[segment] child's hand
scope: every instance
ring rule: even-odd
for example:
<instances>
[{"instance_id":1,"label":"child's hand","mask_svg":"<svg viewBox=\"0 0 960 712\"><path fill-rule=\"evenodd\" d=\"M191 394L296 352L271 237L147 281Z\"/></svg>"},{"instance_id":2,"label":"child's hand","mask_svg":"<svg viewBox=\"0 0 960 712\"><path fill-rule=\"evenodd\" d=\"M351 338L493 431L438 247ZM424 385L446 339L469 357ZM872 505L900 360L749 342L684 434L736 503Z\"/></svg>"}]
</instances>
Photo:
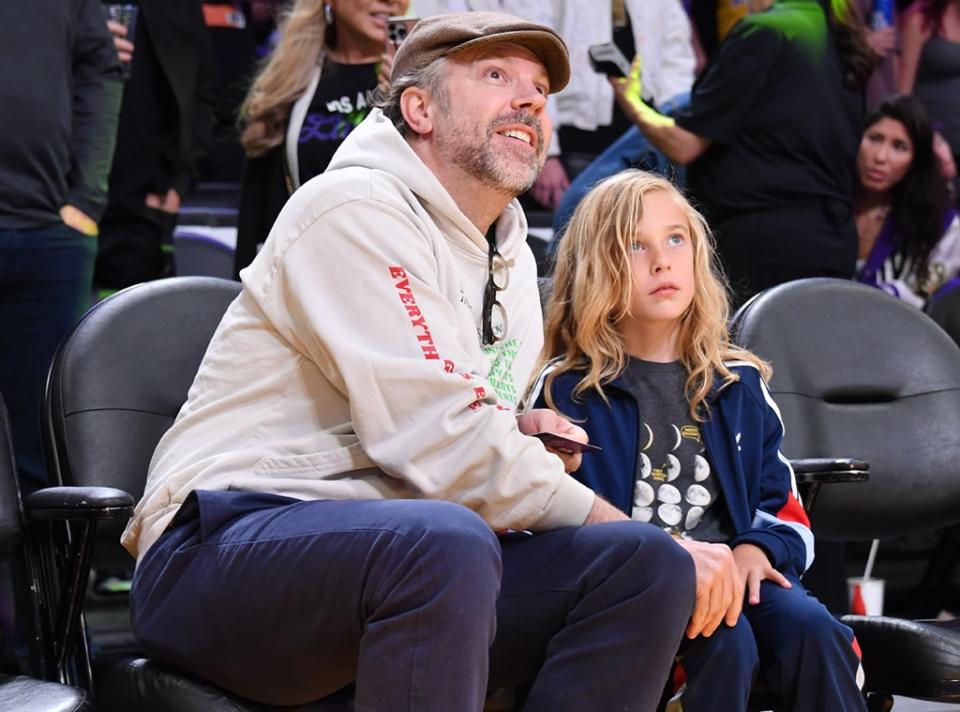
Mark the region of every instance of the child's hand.
<instances>
[{"instance_id":1,"label":"child's hand","mask_svg":"<svg viewBox=\"0 0 960 712\"><path fill-rule=\"evenodd\" d=\"M520 431L525 434L543 432L554 433L582 443L589 443L589 438L586 431L548 409L543 408L529 410L517 419L517 424ZM582 454L562 451L547 448L548 451L560 457L564 464L565 471L569 473L576 471L580 466L582 459Z\"/></svg>"},{"instance_id":2,"label":"child's hand","mask_svg":"<svg viewBox=\"0 0 960 712\"><path fill-rule=\"evenodd\" d=\"M762 581L770 580L785 588L792 588L790 581L772 566L765 552L755 545L746 543L736 546L733 550L733 556L737 566L741 580L748 594L748 602L752 605L758 604L760 600L760 590Z\"/></svg>"}]
</instances>

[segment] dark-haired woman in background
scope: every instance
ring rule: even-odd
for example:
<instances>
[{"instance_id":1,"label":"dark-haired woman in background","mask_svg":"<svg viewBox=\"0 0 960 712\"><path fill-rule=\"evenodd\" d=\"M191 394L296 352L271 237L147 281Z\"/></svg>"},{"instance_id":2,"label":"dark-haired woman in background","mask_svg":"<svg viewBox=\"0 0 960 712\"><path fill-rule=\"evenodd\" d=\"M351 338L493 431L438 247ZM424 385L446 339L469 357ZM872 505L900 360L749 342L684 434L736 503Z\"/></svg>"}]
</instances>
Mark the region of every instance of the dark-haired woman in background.
<instances>
[{"instance_id":1,"label":"dark-haired woman in background","mask_svg":"<svg viewBox=\"0 0 960 712\"><path fill-rule=\"evenodd\" d=\"M855 157L862 125L865 85L876 63L856 8L843 0L748 0L750 12L727 35L701 79L694 85L690 106L673 120L657 114L641 103L638 73L614 85L625 110L656 147L676 163L689 164L688 181L690 192L715 229L719 256L739 302L767 287L804 276L850 277L854 274L857 242L852 209Z\"/></svg>"},{"instance_id":2,"label":"dark-haired woman in background","mask_svg":"<svg viewBox=\"0 0 960 712\"><path fill-rule=\"evenodd\" d=\"M894 96L882 102L867 118L857 158L859 189L854 203L858 237L858 280L878 287L916 306L921 306L940 286L960 274L960 220L950 204L948 187L934 152L934 138L932 126L920 101L913 96Z\"/></svg>"}]
</instances>

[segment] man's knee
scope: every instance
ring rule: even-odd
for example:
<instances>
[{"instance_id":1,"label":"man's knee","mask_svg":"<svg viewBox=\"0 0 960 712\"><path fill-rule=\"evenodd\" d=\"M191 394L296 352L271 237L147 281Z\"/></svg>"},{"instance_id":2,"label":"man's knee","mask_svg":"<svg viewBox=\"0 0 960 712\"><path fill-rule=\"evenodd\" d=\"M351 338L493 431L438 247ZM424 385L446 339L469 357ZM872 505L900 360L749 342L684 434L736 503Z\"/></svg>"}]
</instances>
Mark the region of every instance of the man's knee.
<instances>
[{"instance_id":1,"label":"man's knee","mask_svg":"<svg viewBox=\"0 0 960 712\"><path fill-rule=\"evenodd\" d=\"M600 552L610 552L611 556L624 557L624 565L631 571L630 575L644 587L656 589L664 601L669 601L672 607L684 610L687 617L691 614L696 593L695 571L692 559L672 537L657 527L637 522L617 522L583 527L584 533L598 540Z\"/></svg>"},{"instance_id":2,"label":"man's knee","mask_svg":"<svg viewBox=\"0 0 960 712\"><path fill-rule=\"evenodd\" d=\"M408 513L413 524L405 534L409 546L419 562L423 564L425 575L443 577L454 576L467 577L475 585L492 584L495 591L499 586L501 571L500 548L496 537L487 523L472 511L460 505L443 501L417 501L406 502Z\"/></svg>"}]
</instances>

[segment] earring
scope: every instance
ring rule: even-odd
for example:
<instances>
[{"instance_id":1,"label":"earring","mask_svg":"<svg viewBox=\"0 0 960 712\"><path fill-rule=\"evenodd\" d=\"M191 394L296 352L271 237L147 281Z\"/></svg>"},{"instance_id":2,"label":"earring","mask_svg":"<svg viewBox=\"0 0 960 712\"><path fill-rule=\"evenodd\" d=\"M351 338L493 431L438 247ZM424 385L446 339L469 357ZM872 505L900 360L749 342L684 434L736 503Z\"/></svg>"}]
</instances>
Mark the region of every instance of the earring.
<instances>
[{"instance_id":1,"label":"earring","mask_svg":"<svg viewBox=\"0 0 960 712\"><path fill-rule=\"evenodd\" d=\"M324 21L328 27L334 25L334 16L331 4L325 4L323 12L324 12Z\"/></svg>"}]
</instances>

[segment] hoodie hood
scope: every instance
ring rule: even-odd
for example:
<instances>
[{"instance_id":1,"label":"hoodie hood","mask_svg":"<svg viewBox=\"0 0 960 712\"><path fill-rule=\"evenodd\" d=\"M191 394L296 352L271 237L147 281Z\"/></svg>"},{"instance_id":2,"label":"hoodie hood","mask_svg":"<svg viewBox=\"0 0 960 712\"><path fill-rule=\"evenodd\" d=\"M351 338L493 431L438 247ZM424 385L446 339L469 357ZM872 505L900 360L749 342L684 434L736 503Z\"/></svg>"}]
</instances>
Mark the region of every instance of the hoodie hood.
<instances>
[{"instance_id":1,"label":"hoodie hood","mask_svg":"<svg viewBox=\"0 0 960 712\"><path fill-rule=\"evenodd\" d=\"M421 160L392 123L380 109L374 109L346 138L334 155L324 175L330 175L336 171L360 168L393 177L409 191L447 237L454 248L474 255L479 248L486 261L488 248L485 236L462 212L452 197L436 176ZM524 248L527 231L526 218L518 201L514 198L506 207L497 220L497 249L508 260L515 259L520 250Z\"/></svg>"}]
</instances>

